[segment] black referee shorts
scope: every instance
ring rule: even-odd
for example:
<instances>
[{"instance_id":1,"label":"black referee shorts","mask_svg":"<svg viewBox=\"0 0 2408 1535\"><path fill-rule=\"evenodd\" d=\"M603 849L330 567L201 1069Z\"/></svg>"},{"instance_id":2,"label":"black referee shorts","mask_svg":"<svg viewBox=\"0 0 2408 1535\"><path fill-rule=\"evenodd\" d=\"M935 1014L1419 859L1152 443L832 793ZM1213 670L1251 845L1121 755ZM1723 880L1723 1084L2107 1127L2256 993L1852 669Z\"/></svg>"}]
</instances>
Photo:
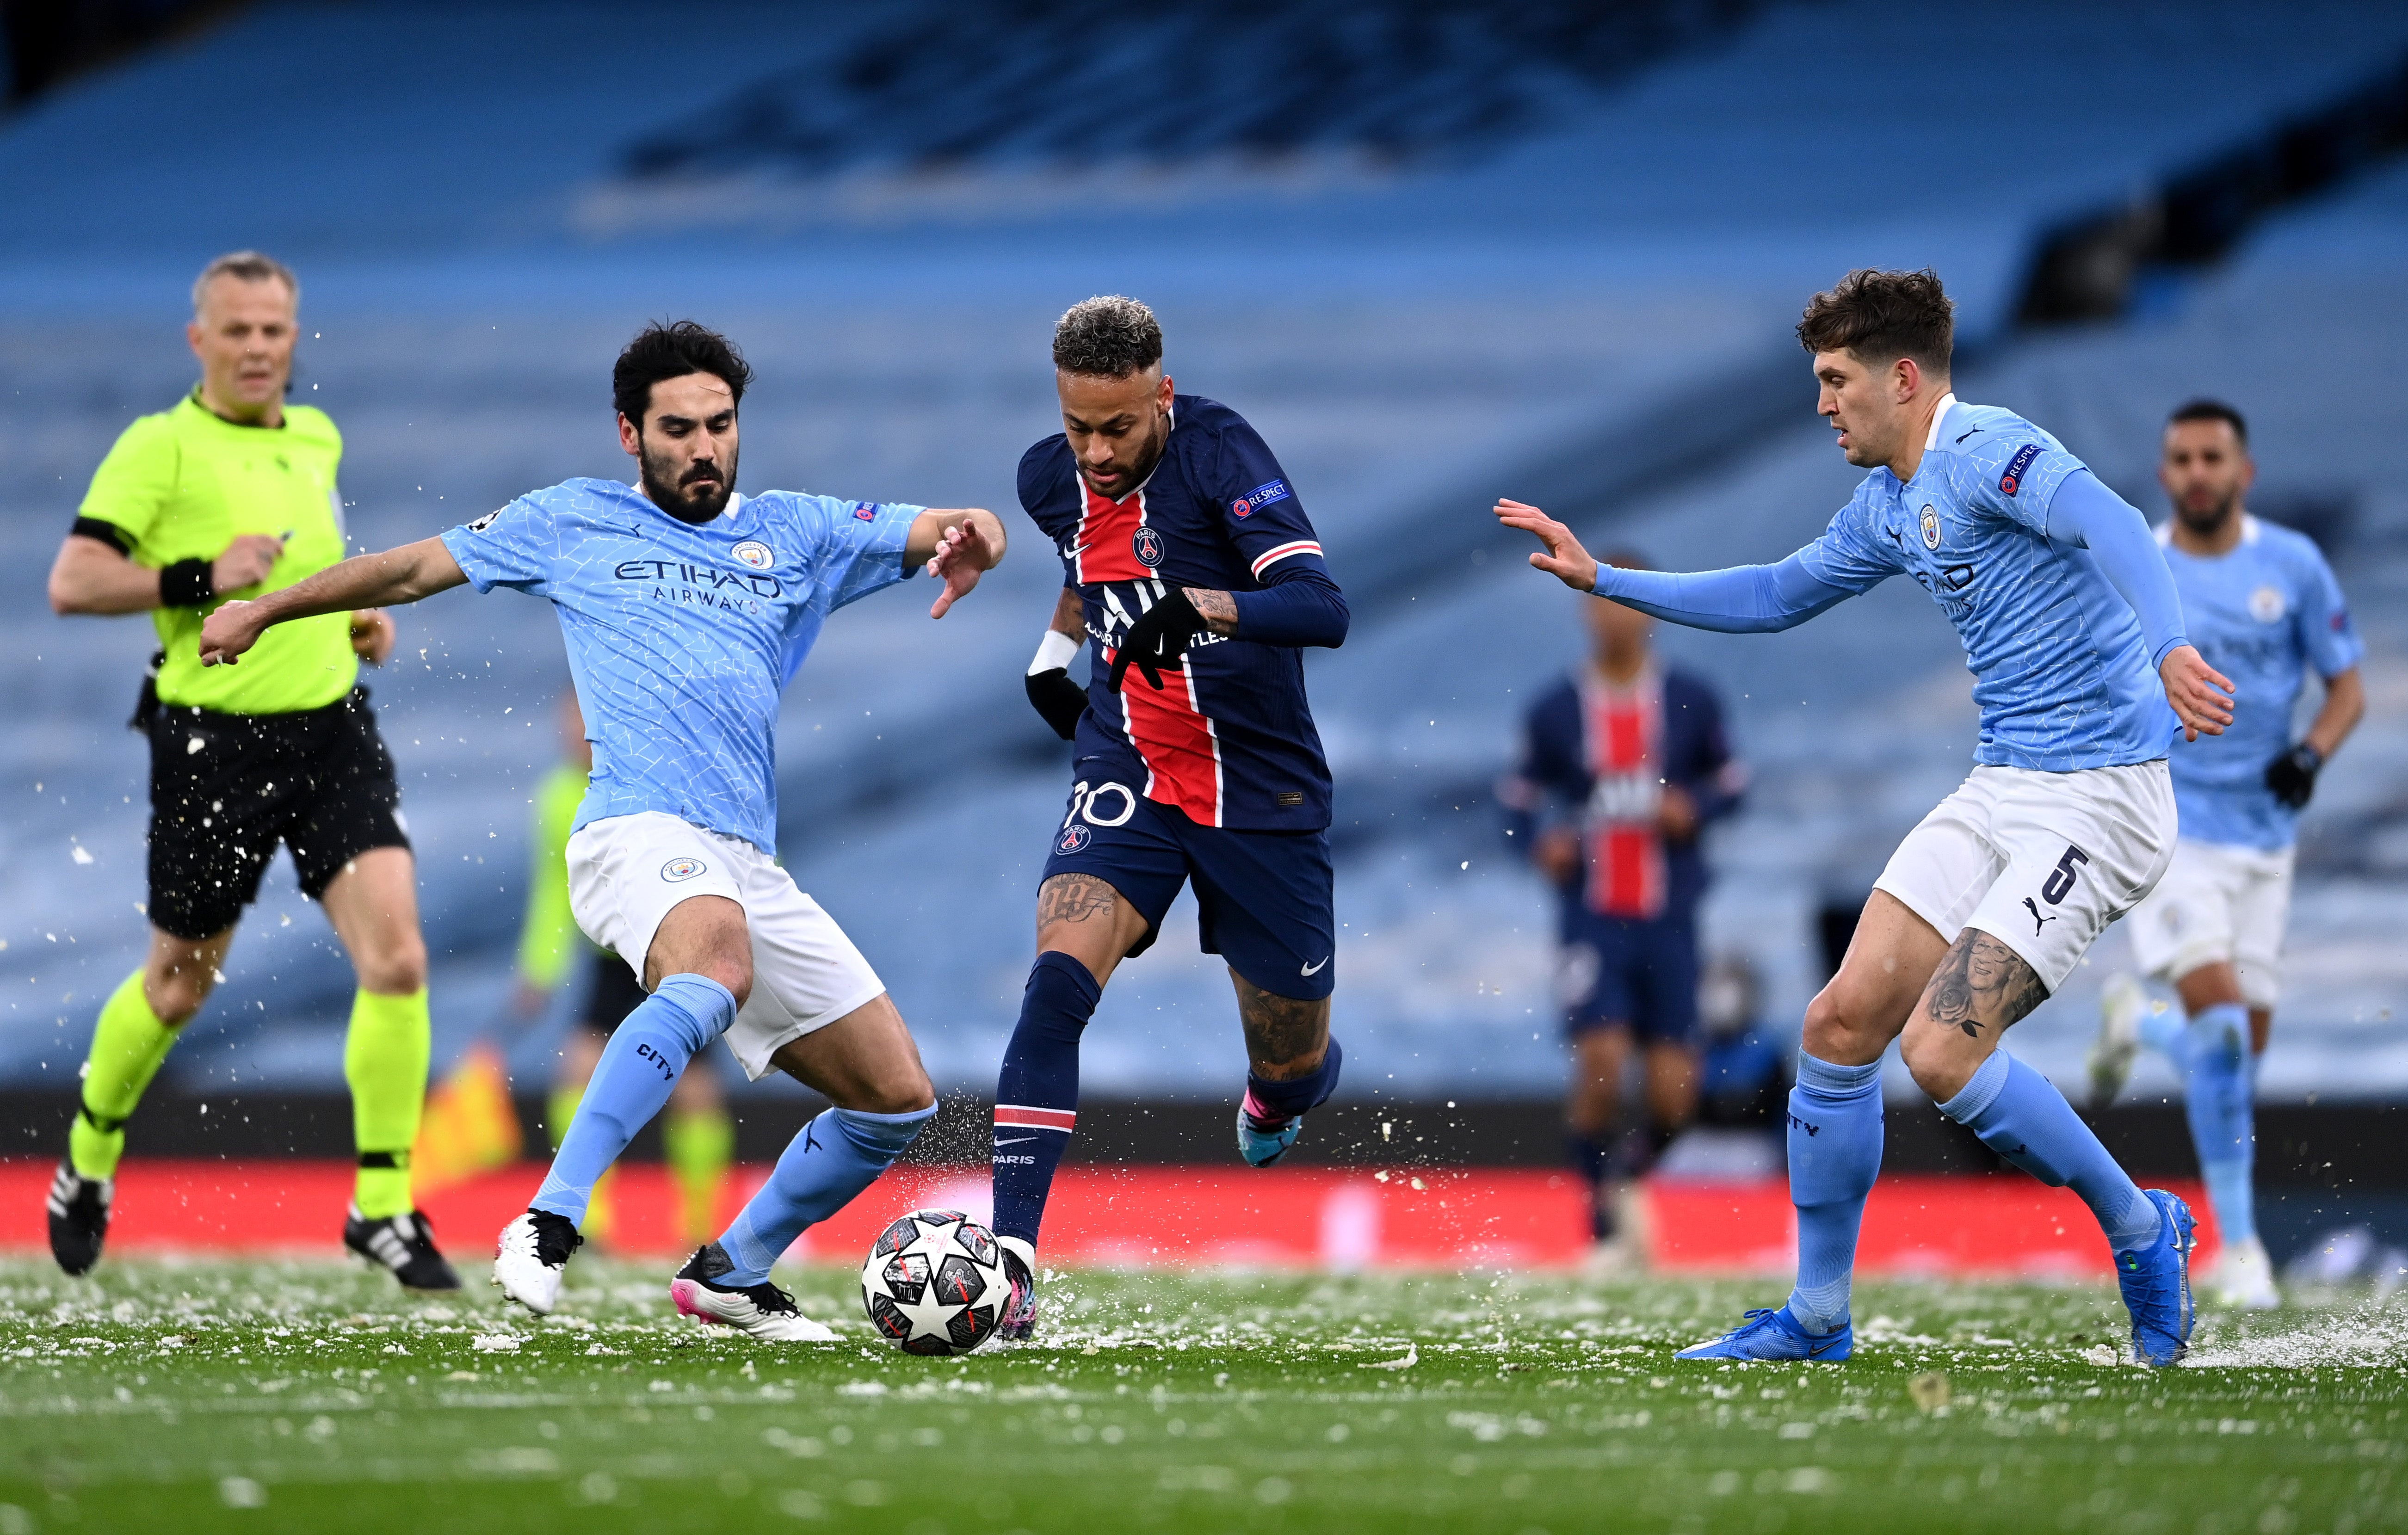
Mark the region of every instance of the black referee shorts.
<instances>
[{"instance_id":1,"label":"black referee shorts","mask_svg":"<svg viewBox=\"0 0 2408 1535\"><path fill-rule=\"evenodd\" d=\"M352 858L374 848L410 846L400 820L395 772L368 705L365 687L330 706L294 714L241 715L162 704L150 722L152 817L149 840L149 917L155 926L178 938L195 941L232 927L254 897L280 841L290 848L304 893L315 900Z\"/></svg>"}]
</instances>

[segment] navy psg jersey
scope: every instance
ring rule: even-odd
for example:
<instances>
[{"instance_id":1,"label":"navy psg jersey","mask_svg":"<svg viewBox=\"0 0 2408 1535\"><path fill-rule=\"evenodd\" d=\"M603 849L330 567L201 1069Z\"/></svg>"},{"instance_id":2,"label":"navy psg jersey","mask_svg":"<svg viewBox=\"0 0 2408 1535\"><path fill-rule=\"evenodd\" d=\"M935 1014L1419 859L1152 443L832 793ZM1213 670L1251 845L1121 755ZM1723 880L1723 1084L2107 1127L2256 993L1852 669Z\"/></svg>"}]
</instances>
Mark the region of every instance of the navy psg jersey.
<instances>
[{"instance_id":1,"label":"navy psg jersey","mask_svg":"<svg viewBox=\"0 0 2408 1535\"><path fill-rule=\"evenodd\" d=\"M1146 482L1119 502L1087 487L1063 434L1044 438L1025 454L1018 472L1021 504L1064 559L1066 586L1080 589L1095 657L1078 745L1081 756L1115 748L1133 755L1145 796L1179 810L1198 825L1253 830L1312 831L1330 824L1331 778L1306 697L1300 650L1202 632L1194 638L1180 666L1158 668L1163 686L1157 693L1133 664L1118 694L1107 687L1110 663L1129 625L1172 586L1250 593L1311 573L1328 580L1320 544L1286 476L1259 435L1233 410L1208 398L1177 395L1163 456Z\"/></svg>"}]
</instances>

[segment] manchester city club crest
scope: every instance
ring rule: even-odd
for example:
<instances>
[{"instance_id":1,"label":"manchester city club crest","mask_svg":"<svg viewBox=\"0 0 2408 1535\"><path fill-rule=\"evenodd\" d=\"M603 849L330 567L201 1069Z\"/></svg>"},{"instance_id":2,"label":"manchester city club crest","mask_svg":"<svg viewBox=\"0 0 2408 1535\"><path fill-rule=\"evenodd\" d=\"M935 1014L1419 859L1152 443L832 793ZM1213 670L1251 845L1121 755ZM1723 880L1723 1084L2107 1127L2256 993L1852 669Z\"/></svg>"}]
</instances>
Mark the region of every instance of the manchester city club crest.
<instances>
[{"instance_id":1,"label":"manchester city club crest","mask_svg":"<svg viewBox=\"0 0 2408 1535\"><path fill-rule=\"evenodd\" d=\"M1936 551L1942 542L1942 533L1940 520L1933 506L1927 504L1922 508L1920 515L1920 527L1922 539L1928 549Z\"/></svg>"},{"instance_id":2,"label":"manchester city club crest","mask_svg":"<svg viewBox=\"0 0 2408 1535\"><path fill-rule=\"evenodd\" d=\"M701 860L688 856L681 856L667 861L661 869L661 878L666 882L678 882L692 879L705 872L708 866Z\"/></svg>"},{"instance_id":3,"label":"manchester city club crest","mask_svg":"<svg viewBox=\"0 0 2408 1535\"><path fill-rule=\"evenodd\" d=\"M1164 545L1160 534L1151 526L1140 524L1135 530L1132 537L1133 552L1138 561L1150 569L1158 567L1164 555Z\"/></svg>"},{"instance_id":4,"label":"manchester city club crest","mask_svg":"<svg viewBox=\"0 0 2408 1535\"><path fill-rule=\"evenodd\" d=\"M774 553L767 545L755 540L746 540L737 544L731 552L739 562L755 570L767 570L774 563Z\"/></svg>"},{"instance_id":5,"label":"manchester city club crest","mask_svg":"<svg viewBox=\"0 0 2408 1535\"><path fill-rule=\"evenodd\" d=\"M2287 606L2282 592L2272 585L2261 585L2252 591L2248 599L2248 609L2253 619L2261 624L2275 624L2285 616Z\"/></svg>"}]
</instances>

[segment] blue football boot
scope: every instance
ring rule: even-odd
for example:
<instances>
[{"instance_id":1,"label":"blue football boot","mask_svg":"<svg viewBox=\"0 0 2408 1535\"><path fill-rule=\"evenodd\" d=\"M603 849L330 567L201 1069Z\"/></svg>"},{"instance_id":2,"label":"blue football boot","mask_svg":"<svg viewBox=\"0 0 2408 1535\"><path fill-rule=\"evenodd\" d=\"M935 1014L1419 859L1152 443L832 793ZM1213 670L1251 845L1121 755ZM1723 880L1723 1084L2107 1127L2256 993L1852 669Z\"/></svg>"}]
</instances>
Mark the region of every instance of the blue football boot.
<instances>
[{"instance_id":1,"label":"blue football boot","mask_svg":"<svg viewBox=\"0 0 2408 1535\"><path fill-rule=\"evenodd\" d=\"M2177 1363L2186 1352L2195 1318L2188 1261L2195 1243L2195 1221L2186 1201L2164 1190L2143 1191L2163 1216L2159 1236L2150 1246L2114 1255L2123 1298L2131 1315L2133 1345L2138 1361L2160 1368Z\"/></svg>"},{"instance_id":2,"label":"blue football boot","mask_svg":"<svg viewBox=\"0 0 2408 1535\"><path fill-rule=\"evenodd\" d=\"M1675 1356L1681 1359L1727 1359L1742 1361L1798 1361L1833 1363L1848 1360L1853 1351L1853 1324L1845 1323L1827 1333L1806 1331L1784 1305L1778 1309L1756 1309L1746 1312L1743 1326L1717 1339L1679 1352Z\"/></svg>"},{"instance_id":3,"label":"blue football boot","mask_svg":"<svg viewBox=\"0 0 2408 1535\"><path fill-rule=\"evenodd\" d=\"M1281 1119L1266 1112L1249 1090L1237 1114L1237 1138L1241 1155L1248 1164L1259 1168L1273 1165L1296 1143L1304 1122L1302 1115Z\"/></svg>"}]
</instances>

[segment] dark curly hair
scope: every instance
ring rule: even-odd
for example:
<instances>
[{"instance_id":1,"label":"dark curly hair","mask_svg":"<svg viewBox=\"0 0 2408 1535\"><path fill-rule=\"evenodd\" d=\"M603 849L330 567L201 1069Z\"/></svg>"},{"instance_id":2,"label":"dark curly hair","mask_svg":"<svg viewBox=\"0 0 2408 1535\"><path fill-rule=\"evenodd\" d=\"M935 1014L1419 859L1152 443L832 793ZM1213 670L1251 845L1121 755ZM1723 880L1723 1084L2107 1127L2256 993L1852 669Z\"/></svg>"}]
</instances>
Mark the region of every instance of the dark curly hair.
<instances>
[{"instance_id":1,"label":"dark curly hair","mask_svg":"<svg viewBox=\"0 0 2408 1535\"><path fill-rule=\"evenodd\" d=\"M654 383L695 373L710 374L725 383L738 407L752 373L738 349L720 334L690 320L648 324L624 350L614 366L612 379L613 403L616 409L641 429Z\"/></svg>"},{"instance_id":2,"label":"dark curly hair","mask_svg":"<svg viewBox=\"0 0 2408 1535\"><path fill-rule=\"evenodd\" d=\"M1797 327L1799 341L1809 353L1846 350L1876 366L1911 357L1928 373L1947 376L1953 349L1953 301L1947 297L1938 274L1928 267L1918 271L1859 269L1850 272L1834 288L1812 297Z\"/></svg>"},{"instance_id":3,"label":"dark curly hair","mask_svg":"<svg viewBox=\"0 0 2408 1535\"><path fill-rule=\"evenodd\" d=\"M1056 368L1072 374L1122 379L1159 364L1163 355L1162 333L1153 311L1141 302L1121 295L1103 295L1087 299L1070 307L1058 323L1052 350Z\"/></svg>"}]
</instances>

